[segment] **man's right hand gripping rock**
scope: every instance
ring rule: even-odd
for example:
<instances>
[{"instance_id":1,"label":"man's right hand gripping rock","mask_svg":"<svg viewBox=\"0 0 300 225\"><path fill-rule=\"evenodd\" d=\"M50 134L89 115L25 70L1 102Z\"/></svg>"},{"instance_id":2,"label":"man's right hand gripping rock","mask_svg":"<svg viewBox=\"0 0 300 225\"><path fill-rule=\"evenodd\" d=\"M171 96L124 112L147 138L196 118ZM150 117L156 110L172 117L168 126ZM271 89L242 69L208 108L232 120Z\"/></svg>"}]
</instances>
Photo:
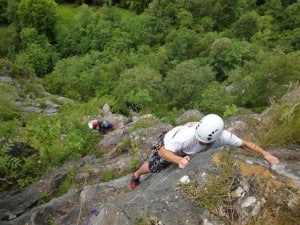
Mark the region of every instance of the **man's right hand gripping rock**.
<instances>
[{"instance_id":1,"label":"man's right hand gripping rock","mask_svg":"<svg viewBox=\"0 0 300 225\"><path fill-rule=\"evenodd\" d=\"M186 156L182 158L178 165L180 169L181 168L182 169L186 167L190 162L191 161L190 156Z\"/></svg>"}]
</instances>

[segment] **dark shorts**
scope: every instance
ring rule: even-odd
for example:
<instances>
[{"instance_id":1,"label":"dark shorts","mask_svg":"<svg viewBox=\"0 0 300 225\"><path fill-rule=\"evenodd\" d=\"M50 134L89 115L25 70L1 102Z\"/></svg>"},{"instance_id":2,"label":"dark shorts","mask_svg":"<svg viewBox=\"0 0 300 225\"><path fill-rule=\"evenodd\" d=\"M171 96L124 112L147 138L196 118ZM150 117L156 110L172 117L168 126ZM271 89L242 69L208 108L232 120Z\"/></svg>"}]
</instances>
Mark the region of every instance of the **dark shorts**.
<instances>
[{"instance_id":1,"label":"dark shorts","mask_svg":"<svg viewBox=\"0 0 300 225\"><path fill-rule=\"evenodd\" d=\"M159 156L157 151L154 151L152 155L149 160L149 168L152 173L157 173L169 166L171 163L165 160Z\"/></svg>"}]
</instances>

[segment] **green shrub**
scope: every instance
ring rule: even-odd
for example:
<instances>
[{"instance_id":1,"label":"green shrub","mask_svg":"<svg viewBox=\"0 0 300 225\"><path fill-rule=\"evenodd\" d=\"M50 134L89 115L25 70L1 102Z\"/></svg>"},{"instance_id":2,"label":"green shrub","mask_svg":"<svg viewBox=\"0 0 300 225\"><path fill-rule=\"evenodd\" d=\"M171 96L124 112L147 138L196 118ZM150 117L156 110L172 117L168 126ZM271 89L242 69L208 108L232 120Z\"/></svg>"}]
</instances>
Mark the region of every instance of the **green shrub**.
<instances>
[{"instance_id":1,"label":"green shrub","mask_svg":"<svg viewBox=\"0 0 300 225\"><path fill-rule=\"evenodd\" d=\"M87 101L91 98L96 96L97 89L107 90L102 92L102 94L108 94L109 90L111 90L111 78L106 76L104 69L101 69L102 53L93 51L83 56L75 56L63 59L57 62L54 69L52 73L47 75L44 81L47 90L52 93L62 95L76 100Z\"/></svg>"},{"instance_id":2,"label":"green shrub","mask_svg":"<svg viewBox=\"0 0 300 225\"><path fill-rule=\"evenodd\" d=\"M46 73L50 72L51 68L51 59L52 61L51 55L48 50L44 48L37 44L33 43L34 44L29 44L26 49L24 49L21 53L16 56L16 63L22 65L24 65L25 68L30 71L34 71L36 75L41 76L45 75Z\"/></svg>"},{"instance_id":3,"label":"green shrub","mask_svg":"<svg viewBox=\"0 0 300 225\"><path fill-rule=\"evenodd\" d=\"M231 189L237 174L237 166L234 162L233 157L227 152L221 155L222 159L220 160L221 162L219 166L219 171L214 179L207 180L204 187L199 187L197 183L193 182L182 186L185 193L196 202L206 209L212 213L221 217L219 209L220 205L227 205L227 201L228 195Z\"/></svg>"},{"instance_id":4,"label":"green shrub","mask_svg":"<svg viewBox=\"0 0 300 225\"><path fill-rule=\"evenodd\" d=\"M223 115L224 118L227 118L231 116L237 115L238 109L236 106L237 105L231 104L233 105L225 105Z\"/></svg>"},{"instance_id":5,"label":"green shrub","mask_svg":"<svg viewBox=\"0 0 300 225\"><path fill-rule=\"evenodd\" d=\"M0 27L0 57L6 57L10 58L14 56L17 46L17 31L15 27L11 26L7 27Z\"/></svg>"},{"instance_id":6,"label":"green shrub","mask_svg":"<svg viewBox=\"0 0 300 225\"><path fill-rule=\"evenodd\" d=\"M222 37L224 38L217 39L211 46L212 49L210 55L211 55L210 59L210 63L216 72L217 76L217 80L222 81L226 80L230 71L240 66L242 66L248 61L254 58L255 53L252 49L250 43L245 41L239 41Z\"/></svg>"},{"instance_id":7,"label":"green shrub","mask_svg":"<svg viewBox=\"0 0 300 225\"><path fill-rule=\"evenodd\" d=\"M132 147L132 145L130 137L127 135L124 137L123 137L122 141L119 142L117 146L117 151L119 154L124 152L128 152Z\"/></svg>"},{"instance_id":8,"label":"green shrub","mask_svg":"<svg viewBox=\"0 0 300 225\"><path fill-rule=\"evenodd\" d=\"M126 135L128 136L123 137L122 141L117 145L117 151L119 154L125 152L129 152L130 156L131 156L130 165L131 169L135 170L136 168L137 170L139 161L138 163L137 153L139 148L138 149L138 145L136 141L132 141L130 138L130 136Z\"/></svg>"},{"instance_id":9,"label":"green shrub","mask_svg":"<svg viewBox=\"0 0 300 225\"><path fill-rule=\"evenodd\" d=\"M271 120L268 124L264 124L265 127L263 128L264 132L260 134L262 145L275 146L299 146L300 142L299 130L300 124L300 103L285 103L276 107L275 112Z\"/></svg>"},{"instance_id":10,"label":"green shrub","mask_svg":"<svg viewBox=\"0 0 300 225\"><path fill-rule=\"evenodd\" d=\"M162 121L173 125L177 125L176 119L183 114L184 110L182 109L180 109L174 108L170 110L164 109L161 106L160 110L155 111L154 113L157 117L162 119ZM186 121L189 122L191 121Z\"/></svg>"},{"instance_id":11,"label":"green shrub","mask_svg":"<svg viewBox=\"0 0 300 225\"><path fill-rule=\"evenodd\" d=\"M114 90L114 94L117 98L119 104L124 105L124 108L128 108L133 110L137 112L151 110L153 106L160 101L161 85L162 80L161 76L158 71L148 66L143 65L139 65L131 69L126 70L121 74L116 87Z\"/></svg>"},{"instance_id":12,"label":"green shrub","mask_svg":"<svg viewBox=\"0 0 300 225\"><path fill-rule=\"evenodd\" d=\"M141 119L134 123L133 127L130 128L130 132L140 129L149 127L154 125L158 123L159 121L158 119L153 116L148 116L150 117L145 117Z\"/></svg>"},{"instance_id":13,"label":"green shrub","mask_svg":"<svg viewBox=\"0 0 300 225\"><path fill-rule=\"evenodd\" d=\"M237 97L235 96L230 92L226 90L226 86L222 83L219 83L215 81L207 85L201 95L201 101L198 102L200 103L195 103L201 110L201 112L206 113L213 112L221 115L226 111L224 110L229 109L225 107L232 106L236 101Z\"/></svg>"},{"instance_id":14,"label":"green shrub","mask_svg":"<svg viewBox=\"0 0 300 225\"><path fill-rule=\"evenodd\" d=\"M0 58L0 70L2 75L7 76L14 78L32 78L34 74L31 71L27 70L25 66L21 64L17 64L16 62L12 63L12 62L6 59Z\"/></svg>"},{"instance_id":15,"label":"green shrub","mask_svg":"<svg viewBox=\"0 0 300 225\"><path fill-rule=\"evenodd\" d=\"M15 98L16 92L12 87L11 85L5 84L1 84L0 87L0 138L9 139L14 139L18 133L21 126L22 126L21 119L21 114L18 107L15 104Z\"/></svg>"},{"instance_id":16,"label":"green shrub","mask_svg":"<svg viewBox=\"0 0 300 225\"><path fill-rule=\"evenodd\" d=\"M230 82L232 82L233 92L234 96L240 96L237 98L239 107L240 106L260 110L269 105L269 98L274 95L278 100L285 94L291 82L297 82L299 79L299 74L300 66L293 62L299 61L300 56L300 52L293 52L286 54L278 49L271 52L267 52L259 51L255 58L253 61L249 61L242 67L236 69L230 73L229 78Z\"/></svg>"},{"instance_id":17,"label":"green shrub","mask_svg":"<svg viewBox=\"0 0 300 225\"><path fill-rule=\"evenodd\" d=\"M145 215L145 216L137 218L134 223L134 225L153 225L160 224L160 223L157 218L156 218L153 216Z\"/></svg>"},{"instance_id":18,"label":"green shrub","mask_svg":"<svg viewBox=\"0 0 300 225\"><path fill-rule=\"evenodd\" d=\"M203 90L210 82L214 80L214 74L211 68L208 66L203 67L198 65L196 60L190 60L188 61L184 61L177 65L173 70L169 71L164 80L163 83L164 94L166 97L161 97L161 102L168 105L169 109L177 108L178 109L187 109L192 108L200 102L201 98L201 94ZM163 102L164 98L166 98L165 103Z\"/></svg>"},{"instance_id":19,"label":"green shrub","mask_svg":"<svg viewBox=\"0 0 300 225\"><path fill-rule=\"evenodd\" d=\"M56 190L52 193L45 192L41 193L40 197L39 198L38 204L43 204L48 202L52 199L56 197L59 197L67 193L70 189L79 187L78 186L78 184L74 182L74 181L76 177L76 168L72 168L70 172L65 176L59 185L58 189Z\"/></svg>"},{"instance_id":20,"label":"green shrub","mask_svg":"<svg viewBox=\"0 0 300 225\"><path fill-rule=\"evenodd\" d=\"M136 141L135 140L132 144L132 148L130 152L131 159L130 162L130 167L134 170L136 170L138 168L139 164L138 165L139 161L138 163L137 153L139 148L138 149L138 145Z\"/></svg>"},{"instance_id":21,"label":"green shrub","mask_svg":"<svg viewBox=\"0 0 300 225\"><path fill-rule=\"evenodd\" d=\"M0 121L0 138L3 139L10 139L12 140L17 137L23 124L22 123L19 119L16 118L11 120L5 121Z\"/></svg>"},{"instance_id":22,"label":"green shrub","mask_svg":"<svg viewBox=\"0 0 300 225\"><path fill-rule=\"evenodd\" d=\"M101 174L101 179L105 182L115 179L117 176L117 175L113 170L105 169Z\"/></svg>"},{"instance_id":23,"label":"green shrub","mask_svg":"<svg viewBox=\"0 0 300 225\"><path fill-rule=\"evenodd\" d=\"M4 182L0 182L0 191L8 190L13 189L17 189L23 187L25 187L40 178L42 173L42 169L40 163L38 154L34 154L30 156L21 155L15 156L10 153L12 148L15 147L13 143L9 141L2 141L0 145L0 177Z\"/></svg>"},{"instance_id":24,"label":"green shrub","mask_svg":"<svg viewBox=\"0 0 300 225\"><path fill-rule=\"evenodd\" d=\"M16 94L14 89L12 89L12 86L8 84L1 84L0 87L1 87L0 92L0 121L5 121L12 120L15 118L19 117L19 111L14 102L15 98L15 94Z\"/></svg>"},{"instance_id":25,"label":"green shrub","mask_svg":"<svg viewBox=\"0 0 300 225\"><path fill-rule=\"evenodd\" d=\"M64 105L60 109L61 111L57 114L50 117L42 115L36 116L35 118L28 121L21 137L24 141L40 151L42 163L44 165L48 168L58 166L65 162L73 159L77 159L91 152L95 148L96 138L99 136L89 130L87 125L87 121L83 120L84 116L90 112L86 111L85 104L78 104L72 103Z\"/></svg>"},{"instance_id":26,"label":"green shrub","mask_svg":"<svg viewBox=\"0 0 300 225\"><path fill-rule=\"evenodd\" d=\"M17 21L19 28L32 27L36 29L40 33L44 34L53 40L55 32L54 28L56 21L56 5L55 1L51 0L22 0L18 5L17 15L18 19Z\"/></svg>"},{"instance_id":27,"label":"green shrub","mask_svg":"<svg viewBox=\"0 0 300 225\"><path fill-rule=\"evenodd\" d=\"M73 168L67 175L64 179L60 185L58 191L53 195L56 197L61 196L68 192L71 188L75 188L78 187L78 183L75 183L74 181L76 177L77 173L76 172L76 168Z\"/></svg>"}]
</instances>

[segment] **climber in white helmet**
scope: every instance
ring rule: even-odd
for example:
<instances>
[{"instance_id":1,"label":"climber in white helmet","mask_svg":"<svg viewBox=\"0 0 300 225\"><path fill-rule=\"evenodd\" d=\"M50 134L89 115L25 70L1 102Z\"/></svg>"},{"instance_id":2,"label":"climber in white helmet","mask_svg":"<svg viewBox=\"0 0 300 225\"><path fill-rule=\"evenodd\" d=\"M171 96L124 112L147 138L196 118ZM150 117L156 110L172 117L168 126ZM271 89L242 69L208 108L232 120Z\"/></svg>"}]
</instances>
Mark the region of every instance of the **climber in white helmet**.
<instances>
[{"instance_id":1,"label":"climber in white helmet","mask_svg":"<svg viewBox=\"0 0 300 225\"><path fill-rule=\"evenodd\" d=\"M222 118L215 114L208 114L201 119L200 122L194 123L189 123L185 125L175 127L159 137L153 148L154 152L148 161L144 162L140 168L134 172L130 183L132 189L136 188L140 182L140 176L149 173L157 173L172 163L178 164L179 168L185 168L191 161L191 155L212 148L217 148L226 145L234 146L260 154L266 160L272 165L279 163L278 158L267 152L257 145L251 142L241 139L235 135L224 129L224 122Z\"/></svg>"}]
</instances>

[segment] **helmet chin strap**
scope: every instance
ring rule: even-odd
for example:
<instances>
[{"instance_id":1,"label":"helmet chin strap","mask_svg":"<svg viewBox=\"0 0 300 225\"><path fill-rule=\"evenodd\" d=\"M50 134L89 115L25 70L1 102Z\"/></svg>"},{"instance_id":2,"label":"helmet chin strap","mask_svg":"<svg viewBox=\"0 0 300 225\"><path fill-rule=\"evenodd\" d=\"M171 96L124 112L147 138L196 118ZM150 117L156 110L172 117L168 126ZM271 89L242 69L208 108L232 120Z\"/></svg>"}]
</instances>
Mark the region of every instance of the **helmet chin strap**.
<instances>
[{"instance_id":1,"label":"helmet chin strap","mask_svg":"<svg viewBox=\"0 0 300 225\"><path fill-rule=\"evenodd\" d=\"M207 143L200 141L198 141L200 145L208 146L212 143Z\"/></svg>"}]
</instances>

